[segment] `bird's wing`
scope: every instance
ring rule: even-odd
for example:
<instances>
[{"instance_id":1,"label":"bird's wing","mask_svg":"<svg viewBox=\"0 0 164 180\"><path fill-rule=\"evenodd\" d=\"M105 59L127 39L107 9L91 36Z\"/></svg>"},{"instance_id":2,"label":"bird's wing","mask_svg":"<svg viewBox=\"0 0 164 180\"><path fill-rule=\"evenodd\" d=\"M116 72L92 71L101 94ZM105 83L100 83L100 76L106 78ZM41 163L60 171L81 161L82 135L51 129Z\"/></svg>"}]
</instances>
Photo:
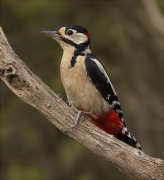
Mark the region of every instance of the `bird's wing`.
<instances>
[{"instance_id":1,"label":"bird's wing","mask_svg":"<svg viewBox=\"0 0 164 180\"><path fill-rule=\"evenodd\" d=\"M133 135L127 131L127 128L125 122L123 118L123 115L118 98L116 93L105 69L98 59L97 60L96 56L90 55L86 57L85 62L85 66L87 75L91 82L95 85L96 89L100 92L102 97L110 104L112 108L116 113L121 120L124 126L122 129L122 133L126 136L119 135L121 136L116 136L117 138L126 143L141 150L142 150L141 146L139 145Z\"/></svg>"},{"instance_id":2,"label":"bird's wing","mask_svg":"<svg viewBox=\"0 0 164 180\"><path fill-rule=\"evenodd\" d=\"M123 120L122 121L124 125L123 115L119 101L116 93L105 69L98 59L94 56L93 55L91 56L87 55L85 61L85 66L87 75L91 82L95 85L96 89L100 92L102 97L110 104L112 108L116 113L121 120ZM126 128L126 125L125 126Z\"/></svg>"}]
</instances>

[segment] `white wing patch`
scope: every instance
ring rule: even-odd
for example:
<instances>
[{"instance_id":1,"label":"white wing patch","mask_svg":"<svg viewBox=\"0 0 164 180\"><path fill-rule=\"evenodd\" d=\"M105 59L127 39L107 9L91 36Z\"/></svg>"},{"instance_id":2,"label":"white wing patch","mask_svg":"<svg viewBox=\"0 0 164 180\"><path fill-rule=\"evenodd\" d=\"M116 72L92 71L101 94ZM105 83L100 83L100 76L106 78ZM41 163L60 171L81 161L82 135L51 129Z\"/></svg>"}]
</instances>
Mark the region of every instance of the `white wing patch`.
<instances>
[{"instance_id":1,"label":"white wing patch","mask_svg":"<svg viewBox=\"0 0 164 180\"><path fill-rule=\"evenodd\" d=\"M102 73L104 74L107 79L107 83L109 83L110 84L113 91L115 95L117 95L113 86L110 80L106 71L102 65L98 60L94 58L89 58L93 61L94 61L99 68Z\"/></svg>"}]
</instances>

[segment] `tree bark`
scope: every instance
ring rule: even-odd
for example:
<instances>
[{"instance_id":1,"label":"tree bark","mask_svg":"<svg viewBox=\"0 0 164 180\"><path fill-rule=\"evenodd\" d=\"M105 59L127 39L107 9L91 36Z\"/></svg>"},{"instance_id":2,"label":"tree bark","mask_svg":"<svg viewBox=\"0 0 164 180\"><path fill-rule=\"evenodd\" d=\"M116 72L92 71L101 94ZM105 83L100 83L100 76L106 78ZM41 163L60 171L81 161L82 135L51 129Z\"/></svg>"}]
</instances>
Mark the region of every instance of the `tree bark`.
<instances>
[{"instance_id":1,"label":"tree bark","mask_svg":"<svg viewBox=\"0 0 164 180\"><path fill-rule=\"evenodd\" d=\"M31 71L19 57L15 53L10 46L0 26L0 77L13 92L20 98L25 102L35 108L41 113L50 121L61 131L85 147L92 151L96 154L100 156L124 173L136 179L147 179L160 180L164 179L164 161L160 159L150 157L143 152L128 145L120 141L111 135L106 133L98 128L93 124L88 121L81 118L79 124L74 128L73 128L76 116L75 111L71 108L54 92L35 75Z\"/></svg>"}]
</instances>

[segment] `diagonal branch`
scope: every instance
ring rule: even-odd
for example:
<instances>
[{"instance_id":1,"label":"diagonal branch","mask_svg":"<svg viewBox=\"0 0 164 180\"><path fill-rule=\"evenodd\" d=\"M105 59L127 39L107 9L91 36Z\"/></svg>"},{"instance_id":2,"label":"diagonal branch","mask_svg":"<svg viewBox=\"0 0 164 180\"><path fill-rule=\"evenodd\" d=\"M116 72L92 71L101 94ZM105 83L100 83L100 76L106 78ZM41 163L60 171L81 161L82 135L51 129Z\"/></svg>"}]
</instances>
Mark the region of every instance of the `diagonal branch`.
<instances>
[{"instance_id":1,"label":"diagonal branch","mask_svg":"<svg viewBox=\"0 0 164 180\"><path fill-rule=\"evenodd\" d=\"M0 29L0 77L13 92L20 98L25 102L35 108L40 112L50 121L61 131L76 141L103 158L119 169L119 170L132 177L138 179L156 179L160 180L164 179L164 161L160 159L153 158L149 156L137 149L131 147L115 138L111 135L104 132L88 121L81 119L80 123L76 127L72 129L75 120L76 114L72 108L68 107L66 103L59 98L57 94L56 94L34 74L31 71L24 63L15 53L10 46L1 28Z\"/></svg>"}]
</instances>

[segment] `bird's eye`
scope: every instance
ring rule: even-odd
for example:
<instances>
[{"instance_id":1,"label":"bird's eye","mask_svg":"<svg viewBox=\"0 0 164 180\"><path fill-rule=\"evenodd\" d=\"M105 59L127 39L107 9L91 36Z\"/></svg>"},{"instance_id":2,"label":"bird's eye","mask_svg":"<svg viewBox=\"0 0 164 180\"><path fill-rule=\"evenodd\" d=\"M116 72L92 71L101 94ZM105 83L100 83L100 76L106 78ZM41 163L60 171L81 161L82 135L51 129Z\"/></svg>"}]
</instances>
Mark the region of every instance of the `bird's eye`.
<instances>
[{"instance_id":1,"label":"bird's eye","mask_svg":"<svg viewBox=\"0 0 164 180\"><path fill-rule=\"evenodd\" d=\"M68 36L69 35L72 35L74 33L72 32L74 31L71 30L67 31Z\"/></svg>"}]
</instances>

